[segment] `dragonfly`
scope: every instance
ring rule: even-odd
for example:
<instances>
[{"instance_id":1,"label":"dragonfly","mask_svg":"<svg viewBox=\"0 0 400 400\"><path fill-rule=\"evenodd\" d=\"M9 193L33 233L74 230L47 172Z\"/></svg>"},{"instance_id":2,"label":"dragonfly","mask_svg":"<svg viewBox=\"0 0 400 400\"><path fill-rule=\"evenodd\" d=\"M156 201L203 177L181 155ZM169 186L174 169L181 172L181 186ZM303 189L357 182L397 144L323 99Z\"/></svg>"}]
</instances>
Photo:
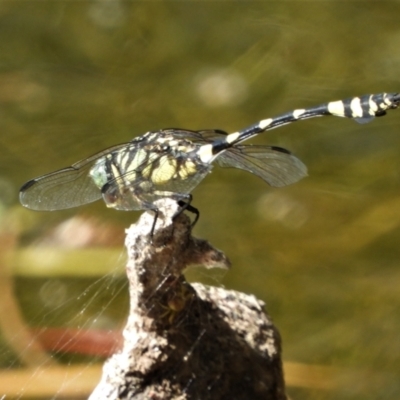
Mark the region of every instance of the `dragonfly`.
<instances>
[{"instance_id":1,"label":"dragonfly","mask_svg":"<svg viewBox=\"0 0 400 400\"><path fill-rule=\"evenodd\" d=\"M300 159L284 148L266 145L245 145L241 143L261 133L298 121L315 117L334 116L351 118L360 123L366 123L377 117L385 115L388 110L397 108L400 102L400 93L383 93L360 96L326 103L310 108L297 109L275 117L264 119L246 128L230 134L220 129L197 130L197 131L175 128L171 128L148 132L128 142L112 146L70 166L33 179L25 183L20 190L20 201L22 205L33 210L46 211L61 210L80 206L103 198L106 206L118 210L128 211L135 210L153 210L154 220L150 233L152 237L159 213L156 201L167 198L177 201L180 207L174 218L186 209L195 214L194 225L199 217L199 210L191 205L193 189L210 173L214 162L223 167L231 167L247 171L259 177L272 187L281 187L292 184L307 176L307 169Z\"/></svg>"}]
</instances>

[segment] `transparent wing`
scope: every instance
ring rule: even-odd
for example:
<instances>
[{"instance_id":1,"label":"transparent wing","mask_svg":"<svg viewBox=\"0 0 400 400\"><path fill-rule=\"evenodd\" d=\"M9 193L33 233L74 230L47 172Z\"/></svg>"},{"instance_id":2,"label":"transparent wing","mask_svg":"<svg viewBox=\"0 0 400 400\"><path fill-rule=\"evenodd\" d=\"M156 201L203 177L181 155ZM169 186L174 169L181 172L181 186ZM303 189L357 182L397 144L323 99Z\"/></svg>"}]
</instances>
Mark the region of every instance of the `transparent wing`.
<instances>
[{"instance_id":1,"label":"transparent wing","mask_svg":"<svg viewBox=\"0 0 400 400\"><path fill-rule=\"evenodd\" d=\"M33 210L48 211L66 209L93 202L101 198L101 193L98 187L94 183L92 179L89 175L89 172L95 162L100 158L110 153L129 145L129 142L111 147L96 154L84 160L78 162L69 167L36 178L25 183L20 190L20 201L22 205Z\"/></svg>"},{"instance_id":2,"label":"transparent wing","mask_svg":"<svg viewBox=\"0 0 400 400\"><path fill-rule=\"evenodd\" d=\"M282 187L294 183L307 176L307 167L296 157L287 150L276 146L237 145L222 153L217 159L220 166L225 167L232 167L248 171L264 180L270 185L274 187Z\"/></svg>"},{"instance_id":3,"label":"transparent wing","mask_svg":"<svg viewBox=\"0 0 400 400\"><path fill-rule=\"evenodd\" d=\"M218 164L223 167L232 167L248 171L258 176L272 186L277 187L285 186L294 183L307 176L307 167L296 157L287 150L276 146L252 145L237 145L228 149L217 157ZM174 136L184 139L186 138L196 143L202 144L211 143L226 136L227 132L216 129L193 131L174 129Z\"/></svg>"},{"instance_id":4,"label":"transparent wing","mask_svg":"<svg viewBox=\"0 0 400 400\"><path fill-rule=\"evenodd\" d=\"M196 131L186 130L175 128L169 128L167 129L163 129L163 131L170 132L175 138L182 139L187 139L194 143L199 144L204 144L211 143L218 139L220 139L228 135L228 133L222 130L216 129L200 130Z\"/></svg>"}]
</instances>

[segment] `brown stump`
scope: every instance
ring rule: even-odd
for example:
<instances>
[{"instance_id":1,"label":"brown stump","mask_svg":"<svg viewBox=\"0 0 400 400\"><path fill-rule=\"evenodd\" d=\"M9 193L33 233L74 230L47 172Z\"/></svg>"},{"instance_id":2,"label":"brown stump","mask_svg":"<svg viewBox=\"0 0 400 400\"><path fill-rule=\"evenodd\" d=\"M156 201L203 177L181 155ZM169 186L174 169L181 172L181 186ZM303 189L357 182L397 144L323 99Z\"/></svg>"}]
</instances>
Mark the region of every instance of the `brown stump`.
<instances>
[{"instance_id":1,"label":"brown stump","mask_svg":"<svg viewBox=\"0 0 400 400\"><path fill-rule=\"evenodd\" d=\"M199 284L189 284L182 273L189 265L202 265L208 268L218 267L229 268L229 262L223 253L214 248L206 241L192 237L189 217L183 214L171 221L178 207L174 201L162 200L158 205L161 211L152 240L149 235L154 216L151 212L144 213L137 224L131 226L127 231L126 243L128 254L127 272L130 288L130 314L124 332L124 347L105 363L101 380L89 400L122 399L146 399L247 400L266 399L285 400L279 333L264 310L264 303L253 296Z\"/></svg>"}]
</instances>

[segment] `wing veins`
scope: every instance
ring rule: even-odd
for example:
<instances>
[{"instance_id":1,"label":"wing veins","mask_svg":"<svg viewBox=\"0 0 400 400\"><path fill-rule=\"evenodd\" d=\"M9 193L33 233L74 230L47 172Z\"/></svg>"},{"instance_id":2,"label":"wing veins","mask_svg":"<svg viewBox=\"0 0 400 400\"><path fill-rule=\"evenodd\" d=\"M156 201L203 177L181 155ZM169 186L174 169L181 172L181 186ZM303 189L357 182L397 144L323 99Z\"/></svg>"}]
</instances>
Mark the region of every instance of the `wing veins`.
<instances>
[{"instance_id":1,"label":"wing veins","mask_svg":"<svg viewBox=\"0 0 400 400\"><path fill-rule=\"evenodd\" d=\"M231 167L245 170L259 177L265 181L270 185L274 187L282 187L298 181L307 175L307 168L298 158L286 150L278 147L258 145L238 145L228 149L217 158L217 162L223 167Z\"/></svg>"}]
</instances>

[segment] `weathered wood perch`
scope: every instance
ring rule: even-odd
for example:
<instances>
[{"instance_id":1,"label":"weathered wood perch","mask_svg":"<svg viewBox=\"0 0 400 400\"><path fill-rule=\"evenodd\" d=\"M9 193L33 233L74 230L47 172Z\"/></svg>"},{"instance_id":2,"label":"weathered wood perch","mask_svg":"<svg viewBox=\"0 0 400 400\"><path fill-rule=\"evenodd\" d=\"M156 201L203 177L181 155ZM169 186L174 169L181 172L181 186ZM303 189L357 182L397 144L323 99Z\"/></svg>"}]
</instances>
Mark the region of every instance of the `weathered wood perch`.
<instances>
[{"instance_id":1,"label":"weathered wood perch","mask_svg":"<svg viewBox=\"0 0 400 400\"><path fill-rule=\"evenodd\" d=\"M171 218L177 210L175 201L163 200L157 204L161 211L152 241L149 236L154 216L152 212L144 213L137 224L131 226L127 231L126 243L128 254L127 272L130 288L130 314L123 334L124 340L123 348L105 363L101 380L91 395L89 400L122 399L176 399L217 400L221 399L244 400L282 400L286 399L284 388L279 334L264 310L264 303L253 296L199 284L189 284L181 272L190 265L202 265L208 268L218 267L229 268L229 262L223 253L214 248L206 241L191 237L190 219L183 213L171 223Z\"/></svg>"}]
</instances>

